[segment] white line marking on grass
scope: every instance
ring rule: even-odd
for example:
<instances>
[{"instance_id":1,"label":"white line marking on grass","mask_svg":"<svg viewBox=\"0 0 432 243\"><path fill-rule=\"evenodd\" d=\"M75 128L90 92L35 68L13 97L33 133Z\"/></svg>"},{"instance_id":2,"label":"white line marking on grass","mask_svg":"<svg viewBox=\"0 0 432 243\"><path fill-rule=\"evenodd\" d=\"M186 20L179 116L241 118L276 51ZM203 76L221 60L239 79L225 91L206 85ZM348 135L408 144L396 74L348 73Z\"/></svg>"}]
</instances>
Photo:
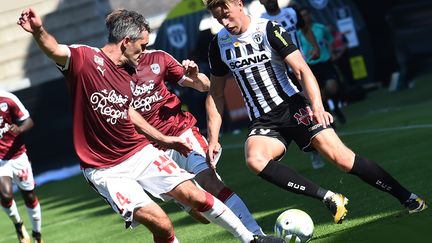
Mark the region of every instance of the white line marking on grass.
<instances>
[{"instance_id":1,"label":"white line marking on grass","mask_svg":"<svg viewBox=\"0 0 432 243\"><path fill-rule=\"evenodd\" d=\"M412 125L395 127L387 128L378 128L366 129L357 131L353 131L341 132L337 134L340 136L344 136L361 134L376 133L392 131L409 130L413 129L417 129L432 128L432 124L423 124L419 125Z\"/></svg>"},{"instance_id":2,"label":"white line marking on grass","mask_svg":"<svg viewBox=\"0 0 432 243\"><path fill-rule=\"evenodd\" d=\"M80 169L79 164L72 166L50 171L45 172L35 177L35 179L39 187L40 186L48 182L52 181L65 179L80 173ZM351 131L341 132L337 134L342 137L345 136L364 134L377 133L393 131L409 130L414 129L427 129L432 128L432 124L421 124L417 125L402 126L387 128L374 128L355 131ZM223 149L237 149L245 147L244 146L243 142L238 144L229 144L223 145ZM14 187L14 191L18 188Z\"/></svg>"},{"instance_id":3,"label":"white line marking on grass","mask_svg":"<svg viewBox=\"0 0 432 243\"><path fill-rule=\"evenodd\" d=\"M432 128L432 124L420 124L418 125L414 125L402 126L386 128L376 128L366 129L355 131L347 131L338 133L338 135L342 137L344 136L357 135L362 134L379 133L393 131L409 130L416 129L427 129ZM229 144L223 145L224 150L225 149L234 149L243 148L245 144L241 143L243 144Z\"/></svg>"}]
</instances>

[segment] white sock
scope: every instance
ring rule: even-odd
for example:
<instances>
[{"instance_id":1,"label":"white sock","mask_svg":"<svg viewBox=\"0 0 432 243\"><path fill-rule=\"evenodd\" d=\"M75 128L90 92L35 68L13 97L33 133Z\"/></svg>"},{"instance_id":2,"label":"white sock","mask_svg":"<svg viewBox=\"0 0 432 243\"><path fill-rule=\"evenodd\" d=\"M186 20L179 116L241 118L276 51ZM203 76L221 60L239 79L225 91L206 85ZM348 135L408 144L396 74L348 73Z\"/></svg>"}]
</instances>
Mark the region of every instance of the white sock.
<instances>
[{"instance_id":1,"label":"white sock","mask_svg":"<svg viewBox=\"0 0 432 243\"><path fill-rule=\"evenodd\" d=\"M265 235L261 228L251 214L247 207L241 199L242 198L239 198L237 194L233 193L224 203L229 208L230 208L233 213L240 219L244 226L255 235Z\"/></svg>"},{"instance_id":2,"label":"white sock","mask_svg":"<svg viewBox=\"0 0 432 243\"><path fill-rule=\"evenodd\" d=\"M229 231L231 233L242 242L248 243L253 240L253 233L248 230L242 223L238 217L223 203L218 199L207 193L207 196L213 197L214 203L212 208L204 212L201 212L209 221L218 225Z\"/></svg>"},{"instance_id":3,"label":"white sock","mask_svg":"<svg viewBox=\"0 0 432 243\"><path fill-rule=\"evenodd\" d=\"M7 208L3 207L4 210L9 217L12 221L15 224L21 222L21 220L16 204L14 200L13 200L10 208Z\"/></svg>"},{"instance_id":4,"label":"white sock","mask_svg":"<svg viewBox=\"0 0 432 243\"><path fill-rule=\"evenodd\" d=\"M41 210L40 205L41 204L37 203L36 207L32 208L27 207L27 212L31 222L33 231L37 232L41 232Z\"/></svg>"},{"instance_id":5,"label":"white sock","mask_svg":"<svg viewBox=\"0 0 432 243\"><path fill-rule=\"evenodd\" d=\"M328 190L324 196L324 200L323 198L324 201L328 198L334 195L335 193L329 190Z\"/></svg>"}]
</instances>

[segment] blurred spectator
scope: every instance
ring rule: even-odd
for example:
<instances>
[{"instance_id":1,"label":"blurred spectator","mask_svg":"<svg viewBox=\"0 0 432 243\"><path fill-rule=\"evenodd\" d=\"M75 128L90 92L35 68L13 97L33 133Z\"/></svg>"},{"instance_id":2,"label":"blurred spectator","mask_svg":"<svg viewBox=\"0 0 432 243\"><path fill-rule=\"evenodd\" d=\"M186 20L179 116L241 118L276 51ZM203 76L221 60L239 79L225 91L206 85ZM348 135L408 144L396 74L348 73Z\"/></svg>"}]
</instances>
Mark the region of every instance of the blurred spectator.
<instances>
[{"instance_id":1,"label":"blurred spectator","mask_svg":"<svg viewBox=\"0 0 432 243\"><path fill-rule=\"evenodd\" d=\"M340 32L336 27L332 25L327 26L331 33L333 37L333 41L331 49L332 50L331 57L332 60L339 70L340 75L342 76L342 80L345 84L345 85L354 83L353 78L351 67L349 61L348 41L344 33Z\"/></svg>"}]
</instances>

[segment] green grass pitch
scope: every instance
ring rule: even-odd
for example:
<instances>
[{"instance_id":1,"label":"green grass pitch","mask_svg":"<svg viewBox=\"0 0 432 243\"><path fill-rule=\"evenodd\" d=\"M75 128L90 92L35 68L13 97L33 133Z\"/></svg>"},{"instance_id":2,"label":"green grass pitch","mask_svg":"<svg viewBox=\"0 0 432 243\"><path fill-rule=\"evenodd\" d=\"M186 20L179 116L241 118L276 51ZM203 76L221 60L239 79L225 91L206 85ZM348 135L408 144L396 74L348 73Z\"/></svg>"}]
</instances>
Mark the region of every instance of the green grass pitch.
<instances>
[{"instance_id":1,"label":"green grass pitch","mask_svg":"<svg viewBox=\"0 0 432 243\"><path fill-rule=\"evenodd\" d=\"M342 225L334 225L330 214L321 202L281 190L253 175L246 167L243 154L244 131L239 135L224 135L221 140L224 152L218 166L218 171L224 180L245 202L266 233L273 234L273 225L278 215L286 209L297 208L305 211L313 218L315 225L313 243L408 242L432 242L432 209L411 216L406 213L396 199L363 183L360 179L340 171L328 162L323 169L313 171L308 155L300 152L293 144L282 161L324 187L344 194L350 199L348 216ZM390 94L386 89L370 92L366 100L345 107L348 123L337 127L337 131L345 143L358 153L378 162L404 185L428 201L432 202L432 97L432 74L418 77L414 88ZM123 222L87 184L83 177L79 175L62 181L47 183L37 189L43 215L43 235L46 243L93 242L152 242L152 236L146 228L141 226L133 230L125 230ZM180 242L228 242L237 242L230 234L215 225L201 225L184 213L172 202L160 203L174 223L176 234ZM5 214L0 213L0 243L10 243L17 242L13 226ZM16 197L19 210L28 230L32 229L21 197L18 193Z\"/></svg>"}]
</instances>

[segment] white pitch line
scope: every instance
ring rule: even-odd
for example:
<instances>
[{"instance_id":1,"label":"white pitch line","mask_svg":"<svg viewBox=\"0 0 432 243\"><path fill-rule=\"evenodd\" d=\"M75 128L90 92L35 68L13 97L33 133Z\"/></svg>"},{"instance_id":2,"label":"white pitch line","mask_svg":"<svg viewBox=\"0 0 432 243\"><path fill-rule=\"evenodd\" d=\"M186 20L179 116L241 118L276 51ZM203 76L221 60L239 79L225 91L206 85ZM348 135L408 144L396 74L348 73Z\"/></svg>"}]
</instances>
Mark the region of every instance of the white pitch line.
<instances>
[{"instance_id":1,"label":"white pitch line","mask_svg":"<svg viewBox=\"0 0 432 243\"><path fill-rule=\"evenodd\" d=\"M374 128L355 131L351 131L341 132L337 134L342 137L345 136L355 135L364 134L377 133L393 131L409 130L414 129L425 129L432 128L432 124L421 124L417 125L412 125L395 127L385 128ZM243 144L229 144L223 145L224 150L225 149L234 149L243 148L245 144L241 143Z\"/></svg>"}]
</instances>

